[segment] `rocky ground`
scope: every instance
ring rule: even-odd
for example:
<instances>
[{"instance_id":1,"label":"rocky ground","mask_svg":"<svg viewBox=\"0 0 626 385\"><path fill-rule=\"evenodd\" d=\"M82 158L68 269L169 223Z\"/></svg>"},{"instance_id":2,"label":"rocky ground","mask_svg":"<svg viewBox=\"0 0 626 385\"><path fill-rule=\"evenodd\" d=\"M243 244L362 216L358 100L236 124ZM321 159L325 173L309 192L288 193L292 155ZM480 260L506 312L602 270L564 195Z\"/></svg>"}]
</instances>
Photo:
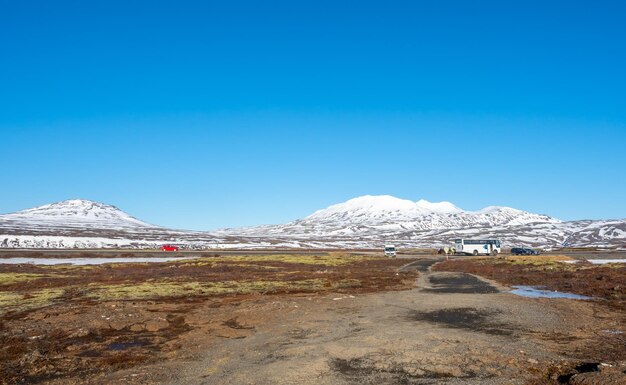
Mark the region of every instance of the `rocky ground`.
<instances>
[{"instance_id":1,"label":"rocky ground","mask_svg":"<svg viewBox=\"0 0 626 385\"><path fill-rule=\"evenodd\" d=\"M469 270L485 262L464 260L432 265L440 260L432 256L407 261L343 255L325 256L237 257L227 260L207 259L154 265L44 268L34 266L2 267L0 291L3 295L0 355L2 383L101 384L436 384L626 384L625 325L620 295L590 301L519 297L507 292L514 276L533 277L552 272L537 265L502 262L497 274ZM617 267L599 283L620 286L626 275ZM580 277L576 270L567 271L572 282ZM588 280L592 266L580 270ZM506 271L511 282L501 279ZM586 293L598 296L599 290ZM242 277L240 269L249 269Z\"/></svg>"},{"instance_id":2,"label":"rocky ground","mask_svg":"<svg viewBox=\"0 0 626 385\"><path fill-rule=\"evenodd\" d=\"M298 294L317 295L329 292L342 294L405 289L413 286L415 272L398 273L397 269L406 261L394 261L378 257L333 253L321 255L249 255L225 257L209 254L195 259L168 263L114 263L96 266L75 266L67 265L41 266L29 264L13 265L0 265L0 383L36 383L57 380L66 383L73 377L84 378L142 364L171 359L179 349L189 350L186 338L195 332L212 337L235 335L239 329L229 309L253 298L263 301ZM89 258L90 254L81 254L81 258ZM199 315L196 309L205 309Z\"/></svg>"}]
</instances>

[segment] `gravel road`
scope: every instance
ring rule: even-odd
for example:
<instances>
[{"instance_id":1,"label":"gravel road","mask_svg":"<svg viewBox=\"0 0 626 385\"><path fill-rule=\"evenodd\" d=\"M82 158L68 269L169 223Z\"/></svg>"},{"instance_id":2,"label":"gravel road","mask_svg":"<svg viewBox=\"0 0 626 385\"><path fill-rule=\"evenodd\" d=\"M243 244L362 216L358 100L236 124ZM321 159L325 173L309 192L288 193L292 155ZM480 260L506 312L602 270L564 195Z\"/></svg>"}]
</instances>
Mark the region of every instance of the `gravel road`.
<instances>
[{"instance_id":1,"label":"gravel road","mask_svg":"<svg viewBox=\"0 0 626 385\"><path fill-rule=\"evenodd\" d=\"M596 371L579 374L578 379L590 374L594 383L625 383L625 361L609 363L593 362L588 349L596 336L606 332L626 332L616 315L595 302L561 299L524 298L508 293L508 288L463 273L430 273L428 267L437 260L430 258L403 267L422 271L415 289L408 291L355 295L293 296L248 300L228 308L223 306L218 309L199 307L189 322L202 322L202 314L218 311L229 319L227 326L208 334L191 333L178 343L187 351L175 360L112 374L103 379L103 383L227 384L356 384L529 384L549 367L571 367L584 364Z\"/></svg>"}]
</instances>

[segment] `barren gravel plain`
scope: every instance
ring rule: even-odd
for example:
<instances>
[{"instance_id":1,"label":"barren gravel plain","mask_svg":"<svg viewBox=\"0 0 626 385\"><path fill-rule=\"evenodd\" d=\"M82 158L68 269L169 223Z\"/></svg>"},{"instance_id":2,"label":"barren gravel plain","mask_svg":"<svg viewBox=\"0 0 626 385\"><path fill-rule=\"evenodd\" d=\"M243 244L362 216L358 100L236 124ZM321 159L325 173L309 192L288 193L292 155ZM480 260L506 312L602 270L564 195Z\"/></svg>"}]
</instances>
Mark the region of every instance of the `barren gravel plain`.
<instances>
[{"instance_id":1,"label":"barren gravel plain","mask_svg":"<svg viewBox=\"0 0 626 385\"><path fill-rule=\"evenodd\" d=\"M160 263L120 263L80 266L64 265L0 264L0 384L530 384L626 384L626 268L623 264L601 265L565 263L567 256L477 258L457 257L445 262L441 256L422 253L389 259L362 252L275 253L253 254L249 252L235 255L198 254L189 260ZM512 285L530 285L592 297L588 300L520 297L509 292ZM110 252L89 251L71 255L83 258L112 256ZM32 257L64 257L58 252L30 252ZM146 256L146 252L120 253L119 257ZM3 252L0 258L15 257L16 252Z\"/></svg>"}]
</instances>

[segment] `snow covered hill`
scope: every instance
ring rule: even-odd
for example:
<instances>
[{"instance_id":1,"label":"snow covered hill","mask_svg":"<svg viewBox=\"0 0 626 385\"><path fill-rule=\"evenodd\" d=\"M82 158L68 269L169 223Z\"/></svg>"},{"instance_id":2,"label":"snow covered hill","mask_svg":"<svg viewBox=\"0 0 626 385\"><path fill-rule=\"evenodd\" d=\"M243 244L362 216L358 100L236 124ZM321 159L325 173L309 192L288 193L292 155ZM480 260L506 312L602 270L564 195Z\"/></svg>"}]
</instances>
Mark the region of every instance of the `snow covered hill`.
<instances>
[{"instance_id":1,"label":"snow covered hill","mask_svg":"<svg viewBox=\"0 0 626 385\"><path fill-rule=\"evenodd\" d=\"M414 202L386 195L382 196L372 196L368 195L352 199L346 202L331 206L326 209L320 210L298 222L303 225L318 226L328 226L337 229L352 225L376 227L382 227L386 229L411 230L422 230L510 225L519 225L542 222L551 223L558 223L562 221L544 215L540 215L506 207L491 206L476 212L465 211L448 202L429 202L425 200Z\"/></svg>"},{"instance_id":2,"label":"snow covered hill","mask_svg":"<svg viewBox=\"0 0 626 385\"><path fill-rule=\"evenodd\" d=\"M135 218L113 206L87 200L73 199L37 207L8 214L0 215L0 248L157 248L166 243L179 243L198 248L216 244L216 240L211 234L201 232L174 230L152 225ZM227 242L228 238L221 238L221 242Z\"/></svg>"},{"instance_id":3,"label":"snow covered hill","mask_svg":"<svg viewBox=\"0 0 626 385\"><path fill-rule=\"evenodd\" d=\"M282 225L255 227L243 229L228 229L226 233L237 232L241 234L260 236L264 234L281 235L325 236L356 236L394 232L421 231L444 229L456 229L527 225L534 223L561 223L560 220L544 215L535 214L511 208L492 206L475 212L465 211L448 202L433 203L423 200L415 202L386 195L382 196L371 196L367 195L349 200L318 211L305 218Z\"/></svg>"},{"instance_id":4,"label":"snow covered hill","mask_svg":"<svg viewBox=\"0 0 626 385\"><path fill-rule=\"evenodd\" d=\"M508 207L491 206L478 211L466 211L449 202L410 201L386 195L380 196L366 195L317 211L305 218L281 225L262 226L219 230L215 234L270 239L290 240L308 247L318 247L326 245L337 245L341 247L379 247L386 243L392 243L406 247L436 247L448 244L455 238L500 238L506 247L524 246L543 247L581 246L608 247L626 247L626 234L620 232L626 221L585 221L567 222L545 215L532 213Z\"/></svg>"},{"instance_id":5,"label":"snow covered hill","mask_svg":"<svg viewBox=\"0 0 626 385\"><path fill-rule=\"evenodd\" d=\"M586 221L564 222L546 215L532 213L508 207L491 206L478 211L466 211L448 202L411 201L388 196L367 196L352 199L315 212L307 217L286 224L227 229L205 232L168 229L143 222L112 206L87 200L68 200L0 216L0 248L90 248L113 247L136 248L156 248L165 243L177 243L192 248L253 248L288 247L325 248L376 248L388 242L404 247L436 247L448 244L455 238L497 238L502 240L505 248L519 246L558 247L626 247L626 220Z\"/></svg>"},{"instance_id":6,"label":"snow covered hill","mask_svg":"<svg viewBox=\"0 0 626 385\"><path fill-rule=\"evenodd\" d=\"M104 204L87 200L77 199L73 199L45 205L4 215L0 215L0 221L4 223L18 223L24 225L31 225L35 227L84 227L87 226L106 229L118 229L142 227L157 227L143 222L131 216L114 206Z\"/></svg>"}]
</instances>

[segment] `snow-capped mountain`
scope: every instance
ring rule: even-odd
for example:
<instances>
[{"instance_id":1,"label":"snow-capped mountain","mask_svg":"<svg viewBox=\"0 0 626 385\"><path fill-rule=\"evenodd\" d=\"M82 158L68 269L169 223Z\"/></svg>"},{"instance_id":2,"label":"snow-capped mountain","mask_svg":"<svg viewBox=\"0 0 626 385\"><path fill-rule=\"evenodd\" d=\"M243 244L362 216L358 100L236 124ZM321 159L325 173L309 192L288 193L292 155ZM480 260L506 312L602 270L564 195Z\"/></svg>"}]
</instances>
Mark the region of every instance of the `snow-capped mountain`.
<instances>
[{"instance_id":1,"label":"snow-capped mountain","mask_svg":"<svg viewBox=\"0 0 626 385\"><path fill-rule=\"evenodd\" d=\"M560 220L544 215L534 214L513 208L493 206L475 212L463 210L449 202L429 202L423 199L415 202L386 195L380 196L367 195L349 200L318 211L305 218L282 225L256 227L244 229L231 229L242 234L259 236L264 234L281 235L336 236L359 236L392 232L421 231L444 229L456 229L526 225L534 223L560 223Z\"/></svg>"},{"instance_id":2,"label":"snow-capped mountain","mask_svg":"<svg viewBox=\"0 0 626 385\"><path fill-rule=\"evenodd\" d=\"M259 239L289 240L307 247L322 247L330 245L338 245L344 247L378 247L386 243L392 243L405 247L435 247L448 244L455 238L501 238L505 247L526 246L553 247L571 246L626 247L626 233L620 231L626 228L626 221L585 221L567 222L545 215L532 213L508 207L492 206L476 211L466 211L449 202L430 202L425 200L411 201L388 196L372 196L366 195L315 212L307 217L285 224L220 230L215 233L221 235L242 236Z\"/></svg>"},{"instance_id":3,"label":"snow-capped mountain","mask_svg":"<svg viewBox=\"0 0 626 385\"><path fill-rule=\"evenodd\" d=\"M626 220L587 220L581 221L566 222L568 225L575 229L567 238L563 243L571 247L586 247L590 245L610 245L626 247Z\"/></svg>"},{"instance_id":4,"label":"snow-capped mountain","mask_svg":"<svg viewBox=\"0 0 626 385\"><path fill-rule=\"evenodd\" d=\"M508 207L492 206L476 211L466 211L449 202L410 201L385 195L381 196L362 196L315 212L307 217L284 224L219 230L211 232L173 230L145 223L112 206L87 200L68 200L0 216L0 248L93 248L112 247L135 248L155 248L164 243L176 243L195 249L228 248L274 248L278 247L333 248L376 248L386 243L393 243L402 247L436 247L450 243L454 238L499 238L505 247L526 246L553 247L615 247L626 248L626 220L582 221L565 222L546 215L536 214Z\"/></svg>"},{"instance_id":5,"label":"snow-capped mountain","mask_svg":"<svg viewBox=\"0 0 626 385\"><path fill-rule=\"evenodd\" d=\"M201 232L173 230L153 225L142 221L113 206L88 200L73 199L45 205L8 214L0 215L0 248L83 248L128 247L132 248L149 247L158 247L164 243L176 241L187 244L195 241L211 243L214 239Z\"/></svg>"},{"instance_id":6,"label":"snow-capped mountain","mask_svg":"<svg viewBox=\"0 0 626 385\"><path fill-rule=\"evenodd\" d=\"M539 222L557 223L562 221L547 216L529 213L524 211L506 207L491 206L476 212L466 211L461 209L449 202L429 202L423 199L416 202L401 199L386 195L380 196L372 196L368 195L349 200L318 211L298 222L304 224L315 225L324 224L334 226L354 225L406 229L424 230L429 229L454 228L485 226L518 225Z\"/></svg>"},{"instance_id":7,"label":"snow-capped mountain","mask_svg":"<svg viewBox=\"0 0 626 385\"><path fill-rule=\"evenodd\" d=\"M104 204L92 201L79 199L72 199L24 210L9 214L0 215L0 221L5 222L26 223L30 223L34 226L44 226L61 227L76 226L83 227L87 225L94 227L109 229L116 228L157 227L141 221L131 216L114 206Z\"/></svg>"}]
</instances>

